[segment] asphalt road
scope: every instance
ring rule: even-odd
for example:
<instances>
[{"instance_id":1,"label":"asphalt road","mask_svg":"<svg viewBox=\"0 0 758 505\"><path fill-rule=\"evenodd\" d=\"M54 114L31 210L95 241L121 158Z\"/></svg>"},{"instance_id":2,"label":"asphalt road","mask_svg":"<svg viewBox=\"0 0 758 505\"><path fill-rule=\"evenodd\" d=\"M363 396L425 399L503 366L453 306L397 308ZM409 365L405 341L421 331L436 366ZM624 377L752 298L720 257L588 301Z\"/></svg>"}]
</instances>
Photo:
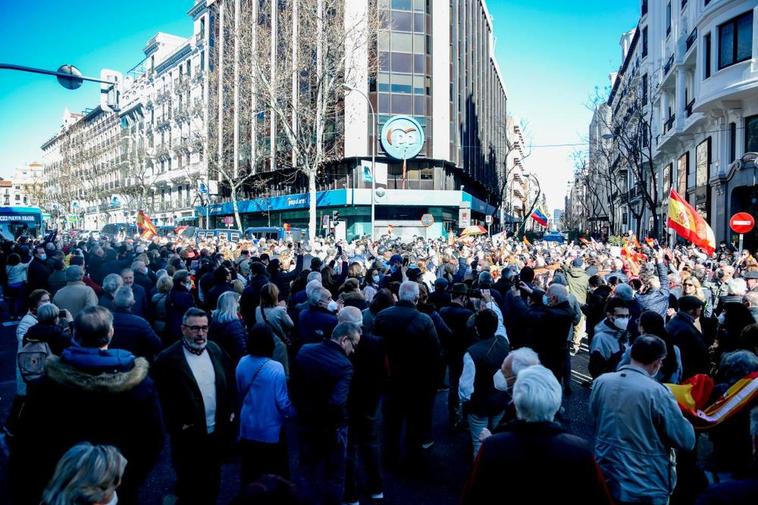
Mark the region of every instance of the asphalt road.
<instances>
[{"instance_id":1,"label":"asphalt road","mask_svg":"<svg viewBox=\"0 0 758 505\"><path fill-rule=\"evenodd\" d=\"M427 450L426 467L412 476L399 474L388 468L385 474L385 504L445 505L458 503L470 465L467 447L468 439L467 433L451 430L447 425L446 393L439 393L436 398L434 432L435 444ZM562 417L562 421L569 431L591 441L592 430L587 411L589 389L582 385L587 373L587 355L585 347L573 360L573 393L564 399L565 412ZM15 393L15 355L16 349L15 326L7 321L7 312L0 313L0 403L0 420L5 421ZM160 505L172 503L167 497L171 495L174 478L167 445L141 492L140 503L146 505ZM228 504L239 490L239 466L233 461L224 466L219 504ZM8 503L7 486L7 458L0 454L0 503ZM291 468L297 469L296 452L292 443ZM370 503L368 499L363 499L361 503Z\"/></svg>"}]
</instances>

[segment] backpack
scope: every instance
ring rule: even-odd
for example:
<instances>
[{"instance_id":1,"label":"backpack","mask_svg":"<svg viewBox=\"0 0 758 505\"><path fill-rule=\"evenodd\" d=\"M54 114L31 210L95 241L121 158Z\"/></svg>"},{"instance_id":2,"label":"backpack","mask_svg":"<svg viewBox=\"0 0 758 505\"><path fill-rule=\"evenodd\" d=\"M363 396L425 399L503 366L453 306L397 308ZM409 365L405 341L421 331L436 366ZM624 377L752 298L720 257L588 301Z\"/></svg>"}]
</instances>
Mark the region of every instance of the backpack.
<instances>
[{"instance_id":1,"label":"backpack","mask_svg":"<svg viewBox=\"0 0 758 505\"><path fill-rule=\"evenodd\" d=\"M26 383L35 382L42 378L45 374L45 362L52 352L48 344L42 341L28 341L18 353L17 360L20 374L22 378Z\"/></svg>"}]
</instances>

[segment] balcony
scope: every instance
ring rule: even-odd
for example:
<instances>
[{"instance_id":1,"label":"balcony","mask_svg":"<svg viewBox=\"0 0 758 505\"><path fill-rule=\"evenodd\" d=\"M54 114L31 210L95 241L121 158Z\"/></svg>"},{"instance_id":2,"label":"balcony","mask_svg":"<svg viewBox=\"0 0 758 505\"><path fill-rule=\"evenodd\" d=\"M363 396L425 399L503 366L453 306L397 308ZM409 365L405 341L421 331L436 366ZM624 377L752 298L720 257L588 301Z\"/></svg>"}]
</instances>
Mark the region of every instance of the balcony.
<instances>
[{"instance_id":1,"label":"balcony","mask_svg":"<svg viewBox=\"0 0 758 505\"><path fill-rule=\"evenodd\" d=\"M669 74L673 66L674 60L674 55L672 52L672 54L664 66L663 73L664 77Z\"/></svg>"},{"instance_id":2,"label":"balcony","mask_svg":"<svg viewBox=\"0 0 758 505\"><path fill-rule=\"evenodd\" d=\"M697 39L697 27L695 27L689 35L686 40L685 45L685 51L688 51L694 44Z\"/></svg>"},{"instance_id":3,"label":"balcony","mask_svg":"<svg viewBox=\"0 0 758 505\"><path fill-rule=\"evenodd\" d=\"M686 117L688 118L692 115L695 102L695 98L691 98L693 99L688 103L687 102L685 110L686 112Z\"/></svg>"},{"instance_id":4,"label":"balcony","mask_svg":"<svg viewBox=\"0 0 758 505\"><path fill-rule=\"evenodd\" d=\"M166 117L160 119L156 122L156 126L159 131L167 129L171 127L170 120Z\"/></svg>"},{"instance_id":5,"label":"balcony","mask_svg":"<svg viewBox=\"0 0 758 505\"><path fill-rule=\"evenodd\" d=\"M673 114L664 122L663 127L663 134L666 135L673 127L675 119L675 114Z\"/></svg>"}]
</instances>

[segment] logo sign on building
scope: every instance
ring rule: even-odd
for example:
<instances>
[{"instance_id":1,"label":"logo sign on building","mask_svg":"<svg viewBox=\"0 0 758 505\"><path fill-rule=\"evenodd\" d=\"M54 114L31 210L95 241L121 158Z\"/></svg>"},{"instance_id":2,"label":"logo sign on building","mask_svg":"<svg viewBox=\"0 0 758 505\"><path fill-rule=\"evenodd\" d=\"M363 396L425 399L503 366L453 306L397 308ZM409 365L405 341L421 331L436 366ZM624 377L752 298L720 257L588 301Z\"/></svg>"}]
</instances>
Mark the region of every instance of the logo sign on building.
<instances>
[{"instance_id":1,"label":"logo sign on building","mask_svg":"<svg viewBox=\"0 0 758 505\"><path fill-rule=\"evenodd\" d=\"M485 218L485 223L488 225L492 224L492 220L493 221L492 215L486 215Z\"/></svg>"},{"instance_id":2,"label":"logo sign on building","mask_svg":"<svg viewBox=\"0 0 758 505\"><path fill-rule=\"evenodd\" d=\"M393 116L384 124L381 134L381 143L384 150L390 157L400 160L405 160L410 159L418 155L423 147L425 138L423 129L419 123L411 117L407 116Z\"/></svg>"},{"instance_id":3,"label":"logo sign on building","mask_svg":"<svg viewBox=\"0 0 758 505\"><path fill-rule=\"evenodd\" d=\"M423 226L428 227L434 224L434 218L432 214L426 214L422 215L421 219L421 223Z\"/></svg>"},{"instance_id":4,"label":"logo sign on building","mask_svg":"<svg viewBox=\"0 0 758 505\"><path fill-rule=\"evenodd\" d=\"M741 234L745 234L749 233L753 229L755 225L755 221L752 215L748 213L744 212L739 212L732 216L729 222L730 228L736 233Z\"/></svg>"},{"instance_id":5,"label":"logo sign on building","mask_svg":"<svg viewBox=\"0 0 758 505\"><path fill-rule=\"evenodd\" d=\"M458 224L459 228L465 228L471 226L471 208L459 208L459 215Z\"/></svg>"}]
</instances>

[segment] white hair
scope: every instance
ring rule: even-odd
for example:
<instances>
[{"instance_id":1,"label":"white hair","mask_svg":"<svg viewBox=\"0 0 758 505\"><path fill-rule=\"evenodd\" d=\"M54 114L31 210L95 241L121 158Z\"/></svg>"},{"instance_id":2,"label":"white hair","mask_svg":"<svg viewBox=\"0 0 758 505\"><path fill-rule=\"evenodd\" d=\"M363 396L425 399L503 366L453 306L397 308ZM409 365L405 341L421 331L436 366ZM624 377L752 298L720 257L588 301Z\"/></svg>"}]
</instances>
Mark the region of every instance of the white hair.
<instances>
[{"instance_id":1,"label":"white hair","mask_svg":"<svg viewBox=\"0 0 758 505\"><path fill-rule=\"evenodd\" d=\"M238 319L238 315L240 294L234 291L226 291L220 295L217 301L217 308L213 311L212 316L214 320L220 323L224 323Z\"/></svg>"},{"instance_id":2,"label":"white hair","mask_svg":"<svg viewBox=\"0 0 758 505\"><path fill-rule=\"evenodd\" d=\"M102 286L103 290L112 295L119 288L124 285L122 277L119 274L111 273L104 278Z\"/></svg>"},{"instance_id":3,"label":"white hair","mask_svg":"<svg viewBox=\"0 0 758 505\"><path fill-rule=\"evenodd\" d=\"M320 272L316 271L311 271L307 276L307 282L309 283L315 280L317 280L320 286L322 283L322 276Z\"/></svg>"},{"instance_id":4,"label":"white hair","mask_svg":"<svg viewBox=\"0 0 758 505\"><path fill-rule=\"evenodd\" d=\"M122 286L117 289L113 295L113 302L116 307L123 308L129 308L135 304L135 300L131 286Z\"/></svg>"},{"instance_id":5,"label":"white hair","mask_svg":"<svg viewBox=\"0 0 758 505\"><path fill-rule=\"evenodd\" d=\"M522 347L509 353L505 360L510 359L510 367L514 376L518 376L519 372L529 367L541 364L537 353L530 348L526 347Z\"/></svg>"},{"instance_id":6,"label":"white hair","mask_svg":"<svg viewBox=\"0 0 758 505\"><path fill-rule=\"evenodd\" d=\"M741 278L733 278L727 281L728 295L737 295L742 296L747 293L747 285L745 279Z\"/></svg>"},{"instance_id":7,"label":"white hair","mask_svg":"<svg viewBox=\"0 0 758 505\"><path fill-rule=\"evenodd\" d=\"M561 284L552 284L548 289L548 293L555 297L558 301L558 303L562 303L568 300L568 293L567 287Z\"/></svg>"},{"instance_id":8,"label":"white hair","mask_svg":"<svg viewBox=\"0 0 758 505\"><path fill-rule=\"evenodd\" d=\"M348 322L355 323L361 325L363 321L363 315L361 311L357 307L351 306L346 306L339 312L338 317L338 322Z\"/></svg>"},{"instance_id":9,"label":"white hair","mask_svg":"<svg viewBox=\"0 0 758 505\"><path fill-rule=\"evenodd\" d=\"M399 288L398 297L400 301L409 301L415 303L419 296L419 286L417 282L411 281L404 281Z\"/></svg>"},{"instance_id":10,"label":"white hair","mask_svg":"<svg viewBox=\"0 0 758 505\"><path fill-rule=\"evenodd\" d=\"M551 422L561 406L562 398L562 388L551 371L541 365L535 365L522 370L518 375L513 388L513 398L518 419L528 422Z\"/></svg>"},{"instance_id":11,"label":"white hair","mask_svg":"<svg viewBox=\"0 0 758 505\"><path fill-rule=\"evenodd\" d=\"M310 299L311 297L311 293L318 289L322 288L322 283L320 279L316 280L312 280L307 283L305 290L307 298Z\"/></svg>"}]
</instances>

